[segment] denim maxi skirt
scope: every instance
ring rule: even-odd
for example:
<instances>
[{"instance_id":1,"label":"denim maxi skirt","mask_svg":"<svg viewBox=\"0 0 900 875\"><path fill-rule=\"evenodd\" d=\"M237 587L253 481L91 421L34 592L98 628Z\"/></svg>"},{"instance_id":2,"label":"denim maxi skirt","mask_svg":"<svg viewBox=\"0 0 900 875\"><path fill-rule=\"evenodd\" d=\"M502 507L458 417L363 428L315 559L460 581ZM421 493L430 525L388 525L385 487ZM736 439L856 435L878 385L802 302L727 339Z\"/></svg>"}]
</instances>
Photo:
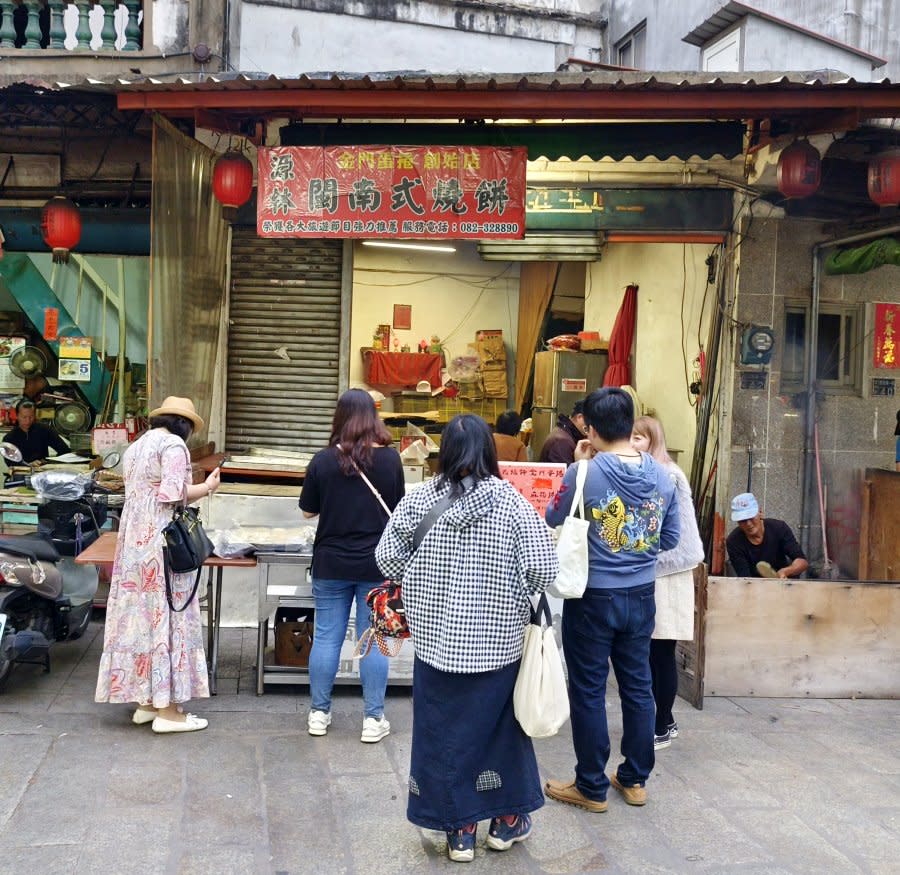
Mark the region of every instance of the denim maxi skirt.
<instances>
[{"instance_id":1,"label":"denim maxi skirt","mask_svg":"<svg viewBox=\"0 0 900 875\"><path fill-rule=\"evenodd\" d=\"M513 692L519 665L519 660L494 671L474 674L449 673L437 670L416 657L413 682L413 725L407 818L417 826L438 830L449 830L498 816L528 813L542 807L544 800L532 741L522 730L514 715Z\"/></svg>"}]
</instances>

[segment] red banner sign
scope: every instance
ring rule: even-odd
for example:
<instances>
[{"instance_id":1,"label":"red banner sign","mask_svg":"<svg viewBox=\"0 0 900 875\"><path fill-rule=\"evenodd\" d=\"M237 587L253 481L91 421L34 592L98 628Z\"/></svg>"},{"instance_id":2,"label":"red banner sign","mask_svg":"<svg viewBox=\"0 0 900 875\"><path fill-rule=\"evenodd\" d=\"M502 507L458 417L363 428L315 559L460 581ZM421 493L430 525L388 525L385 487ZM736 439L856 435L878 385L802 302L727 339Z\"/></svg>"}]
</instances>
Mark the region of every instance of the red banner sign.
<instances>
[{"instance_id":1,"label":"red banner sign","mask_svg":"<svg viewBox=\"0 0 900 875\"><path fill-rule=\"evenodd\" d=\"M876 303L875 308L874 358L874 368L895 369L900 368L900 350L897 345L900 328L900 304Z\"/></svg>"},{"instance_id":2,"label":"red banner sign","mask_svg":"<svg viewBox=\"0 0 900 875\"><path fill-rule=\"evenodd\" d=\"M381 146L377 147L280 147L258 149L258 234L265 237L400 238L492 239L524 237L526 148L424 147Z\"/></svg>"}]
</instances>

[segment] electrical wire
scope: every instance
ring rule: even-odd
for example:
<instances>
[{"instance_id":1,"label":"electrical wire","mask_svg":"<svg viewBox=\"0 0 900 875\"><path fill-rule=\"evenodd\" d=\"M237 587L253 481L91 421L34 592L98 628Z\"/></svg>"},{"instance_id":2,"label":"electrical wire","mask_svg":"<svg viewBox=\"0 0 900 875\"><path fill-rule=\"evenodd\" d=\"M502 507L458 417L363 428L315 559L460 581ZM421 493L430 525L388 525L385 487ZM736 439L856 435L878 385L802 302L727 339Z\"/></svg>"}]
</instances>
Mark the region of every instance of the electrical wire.
<instances>
[{"instance_id":1,"label":"electrical wire","mask_svg":"<svg viewBox=\"0 0 900 875\"><path fill-rule=\"evenodd\" d=\"M373 288L388 288L412 286L437 280L445 280L449 279L470 286L487 290L491 284L502 278L513 266L511 261L498 273L479 282L465 279L462 275L443 273L428 273L404 270L390 272L418 275L419 279L406 282L379 283L355 280L355 284L362 285ZM381 275L385 273L384 269L364 268L355 268L354 275L361 273L372 273Z\"/></svg>"}]
</instances>

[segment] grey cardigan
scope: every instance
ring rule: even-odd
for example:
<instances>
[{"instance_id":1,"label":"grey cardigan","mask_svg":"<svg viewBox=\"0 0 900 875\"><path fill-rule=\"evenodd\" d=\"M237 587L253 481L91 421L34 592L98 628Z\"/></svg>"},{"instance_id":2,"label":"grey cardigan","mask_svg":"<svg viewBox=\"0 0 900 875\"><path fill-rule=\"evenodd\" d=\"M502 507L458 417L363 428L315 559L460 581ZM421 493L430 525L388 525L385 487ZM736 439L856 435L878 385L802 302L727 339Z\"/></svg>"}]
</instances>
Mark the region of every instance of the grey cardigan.
<instances>
[{"instance_id":1,"label":"grey cardigan","mask_svg":"<svg viewBox=\"0 0 900 875\"><path fill-rule=\"evenodd\" d=\"M671 475L675 483L681 533L678 544L675 548L659 553L655 572L657 578L671 574L692 569L704 559L704 549L699 533L693 504L690 486L685 475L676 463L672 462L664 466Z\"/></svg>"}]
</instances>

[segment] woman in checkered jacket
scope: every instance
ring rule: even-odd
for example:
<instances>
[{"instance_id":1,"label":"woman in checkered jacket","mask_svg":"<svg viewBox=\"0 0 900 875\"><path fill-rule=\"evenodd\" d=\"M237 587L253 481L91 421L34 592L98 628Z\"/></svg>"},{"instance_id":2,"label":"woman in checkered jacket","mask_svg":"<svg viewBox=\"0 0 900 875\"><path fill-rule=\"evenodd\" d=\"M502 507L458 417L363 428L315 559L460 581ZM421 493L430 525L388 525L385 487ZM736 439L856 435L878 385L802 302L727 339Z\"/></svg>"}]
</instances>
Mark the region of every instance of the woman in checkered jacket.
<instances>
[{"instance_id":1,"label":"woman in checkered jacket","mask_svg":"<svg viewBox=\"0 0 900 875\"><path fill-rule=\"evenodd\" d=\"M376 549L376 560L385 577L402 581L404 605L416 653L413 686L413 729L407 817L421 827L446 831L451 860L473 860L477 821L491 819L487 846L502 851L531 834L531 813L544 803L533 746L515 719L512 696L530 613L529 597L541 593L557 574L558 564L548 528L533 507L508 483L500 479L492 434L485 421L475 415L460 415L447 424L441 440L439 477L406 495L398 505ZM453 501L429 527L417 549L413 543L417 528L435 504L445 497Z\"/></svg>"}]
</instances>

